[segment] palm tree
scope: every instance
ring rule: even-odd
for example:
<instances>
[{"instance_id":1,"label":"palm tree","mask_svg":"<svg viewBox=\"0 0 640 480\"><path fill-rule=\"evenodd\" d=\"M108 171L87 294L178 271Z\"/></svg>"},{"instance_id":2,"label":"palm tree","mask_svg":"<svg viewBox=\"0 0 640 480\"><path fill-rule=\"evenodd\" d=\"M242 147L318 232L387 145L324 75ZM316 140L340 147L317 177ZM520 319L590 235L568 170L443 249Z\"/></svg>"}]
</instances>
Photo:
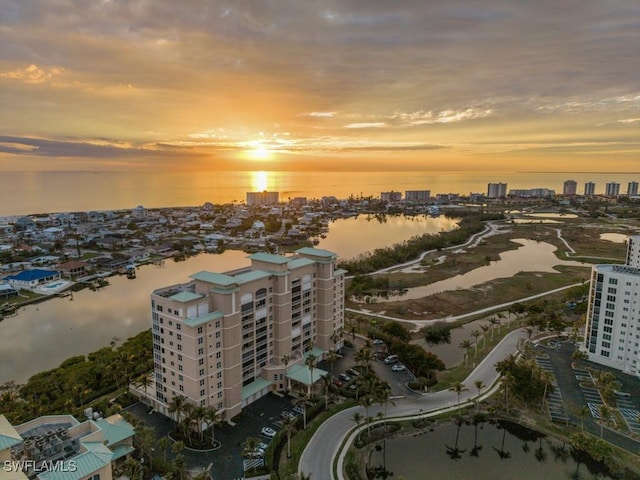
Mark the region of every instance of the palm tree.
<instances>
[{"instance_id":1,"label":"palm tree","mask_svg":"<svg viewBox=\"0 0 640 480\"><path fill-rule=\"evenodd\" d=\"M370 436L370 424L369 407L373 406L374 401L373 401L371 393L368 392L367 394L361 396L359 400L359 404L365 408L367 424L367 434L369 438Z\"/></svg>"},{"instance_id":2,"label":"palm tree","mask_svg":"<svg viewBox=\"0 0 640 480\"><path fill-rule=\"evenodd\" d=\"M470 340L466 339L459 344L459 348L463 350L464 350L465 367L469 366L468 365L468 356L469 350L472 346L472 344Z\"/></svg>"},{"instance_id":3,"label":"palm tree","mask_svg":"<svg viewBox=\"0 0 640 480\"><path fill-rule=\"evenodd\" d=\"M487 332L491 327L488 325L481 325L480 327L482 331L483 343L483 351L486 346L486 340Z\"/></svg>"},{"instance_id":4,"label":"palm tree","mask_svg":"<svg viewBox=\"0 0 640 480\"><path fill-rule=\"evenodd\" d=\"M601 438L603 438L603 427L609 424L611 415L613 414L613 409L604 404L599 406L600 422L600 428Z\"/></svg>"},{"instance_id":5,"label":"palm tree","mask_svg":"<svg viewBox=\"0 0 640 480\"><path fill-rule=\"evenodd\" d=\"M291 434L295 432L295 427L293 422L289 417L285 417L282 422L282 427L285 432L286 432L287 436L287 458L291 458L290 442L291 438Z\"/></svg>"},{"instance_id":6,"label":"palm tree","mask_svg":"<svg viewBox=\"0 0 640 480\"><path fill-rule=\"evenodd\" d=\"M450 391L454 391L457 395L457 405L459 411L460 405L460 397L463 391L467 391L468 390L464 384L460 382L456 383L456 384L449 388Z\"/></svg>"},{"instance_id":7,"label":"palm tree","mask_svg":"<svg viewBox=\"0 0 640 480\"><path fill-rule=\"evenodd\" d=\"M542 398L541 407L541 414L544 410L544 408L546 396L549 384L553 381L553 376L550 372L542 370L540 374L540 378L545 382L545 386Z\"/></svg>"},{"instance_id":8,"label":"palm tree","mask_svg":"<svg viewBox=\"0 0 640 480\"><path fill-rule=\"evenodd\" d=\"M507 371L501 375L501 381L504 386L505 391L506 409L507 415L509 415L509 391L515 382L515 378L510 371Z\"/></svg>"},{"instance_id":9,"label":"palm tree","mask_svg":"<svg viewBox=\"0 0 640 480\"><path fill-rule=\"evenodd\" d=\"M242 456L245 457L250 455L255 452L258 447L259 443L260 443L258 439L254 437L248 437L242 444ZM254 464L254 472L256 467Z\"/></svg>"},{"instance_id":10,"label":"palm tree","mask_svg":"<svg viewBox=\"0 0 640 480\"><path fill-rule=\"evenodd\" d=\"M331 375L333 378L334 372L334 366L335 362L339 357L339 356L336 351L332 350L331 350L327 353L327 357L326 360L330 363L331 367Z\"/></svg>"},{"instance_id":11,"label":"palm tree","mask_svg":"<svg viewBox=\"0 0 640 480\"><path fill-rule=\"evenodd\" d=\"M509 324L508 317L502 312L498 312L497 314L497 318L498 330L500 334L501 332L501 324L502 326L501 320L507 319L507 329Z\"/></svg>"},{"instance_id":12,"label":"palm tree","mask_svg":"<svg viewBox=\"0 0 640 480\"><path fill-rule=\"evenodd\" d=\"M479 406L481 390L485 388L486 386L483 382L482 380L476 380L473 385L477 388L478 394L476 398L476 414L478 414L479 410Z\"/></svg>"},{"instance_id":13,"label":"palm tree","mask_svg":"<svg viewBox=\"0 0 640 480\"><path fill-rule=\"evenodd\" d=\"M162 451L163 459L163 460L166 464L167 458L167 450L168 450L171 443L169 438L165 436L165 437L160 438L157 442L157 448Z\"/></svg>"},{"instance_id":14,"label":"palm tree","mask_svg":"<svg viewBox=\"0 0 640 480\"><path fill-rule=\"evenodd\" d=\"M152 375L147 373L140 376L137 381L137 385L143 388L144 389L145 399L146 401L148 398L147 393L148 387L152 385L154 382ZM143 403L145 403L144 400Z\"/></svg>"},{"instance_id":15,"label":"palm tree","mask_svg":"<svg viewBox=\"0 0 640 480\"><path fill-rule=\"evenodd\" d=\"M477 356L478 340L477 340L481 333L476 329L471 332L471 336L473 336L475 340L475 345L474 358Z\"/></svg>"},{"instance_id":16,"label":"palm tree","mask_svg":"<svg viewBox=\"0 0 640 480\"><path fill-rule=\"evenodd\" d=\"M211 429L211 437L212 447L215 443L214 432L215 426L219 424L221 420L221 414L213 407L208 407L204 413L203 419L207 426L207 429Z\"/></svg>"},{"instance_id":17,"label":"palm tree","mask_svg":"<svg viewBox=\"0 0 640 480\"><path fill-rule=\"evenodd\" d=\"M311 390L313 387L314 382L313 379L313 372L317 364L317 357L314 353L309 353L306 358L305 361L305 366L307 366L310 372L310 376L309 395L311 395Z\"/></svg>"},{"instance_id":18,"label":"palm tree","mask_svg":"<svg viewBox=\"0 0 640 480\"><path fill-rule=\"evenodd\" d=\"M354 412L352 416L351 415L352 422L353 420L356 424L356 427L360 427L359 426L362 422L364 419L364 418L360 412ZM358 432L358 436L357 438L359 441L360 437L360 432Z\"/></svg>"},{"instance_id":19,"label":"palm tree","mask_svg":"<svg viewBox=\"0 0 640 480\"><path fill-rule=\"evenodd\" d=\"M179 427L181 422L181 417L183 413L184 408L186 404L187 397L180 395L175 395L172 399L169 405L168 412L175 415L174 419Z\"/></svg>"},{"instance_id":20,"label":"palm tree","mask_svg":"<svg viewBox=\"0 0 640 480\"><path fill-rule=\"evenodd\" d=\"M326 374L321 377L321 386L325 396L325 410L328 410L329 395L331 387L332 381L332 377L330 374Z\"/></svg>"},{"instance_id":21,"label":"palm tree","mask_svg":"<svg viewBox=\"0 0 640 480\"><path fill-rule=\"evenodd\" d=\"M492 343L494 339L494 333L495 325L500 325L500 321L496 318L495 317L491 317L489 321L490 321L491 329L491 339Z\"/></svg>"},{"instance_id":22,"label":"palm tree","mask_svg":"<svg viewBox=\"0 0 640 480\"><path fill-rule=\"evenodd\" d=\"M284 365L285 375L285 382L286 380L285 387L285 393L289 394L288 393L290 389L289 381L290 383L290 381L286 374L287 367L291 360L289 355L286 354L282 356L281 360Z\"/></svg>"},{"instance_id":23,"label":"palm tree","mask_svg":"<svg viewBox=\"0 0 640 480\"><path fill-rule=\"evenodd\" d=\"M584 420L589 417L591 414L590 408L585 405L581 406L575 410L575 414L580 418L581 424L581 431L584 432Z\"/></svg>"},{"instance_id":24,"label":"palm tree","mask_svg":"<svg viewBox=\"0 0 640 480\"><path fill-rule=\"evenodd\" d=\"M297 392L297 397L293 401L294 405L302 407L303 411L303 429L307 430L306 429L307 422L306 419L306 404L311 398L308 392L304 388L300 388Z\"/></svg>"},{"instance_id":25,"label":"palm tree","mask_svg":"<svg viewBox=\"0 0 640 480\"><path fill-rule=\"evenodd\" d=\"M372 358L372 354L370 349L365 347L361 347L356 353L355 358L356 362L364 368L369 369Z\"/></svg>"}]
</instances>

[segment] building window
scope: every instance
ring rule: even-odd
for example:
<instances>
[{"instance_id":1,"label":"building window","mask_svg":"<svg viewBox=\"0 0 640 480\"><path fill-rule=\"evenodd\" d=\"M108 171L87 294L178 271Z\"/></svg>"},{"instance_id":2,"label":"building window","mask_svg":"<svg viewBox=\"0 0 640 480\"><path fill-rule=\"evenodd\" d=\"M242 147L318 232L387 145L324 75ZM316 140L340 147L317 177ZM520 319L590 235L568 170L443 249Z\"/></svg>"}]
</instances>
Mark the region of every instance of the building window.
<instances>
[{"instance_id":1,"label":"building window","mask_svg":"<svg viewBox=\"0 0 640 480\"><path fill-rule=\"evenodd\" d=\"M198 327L197 333L199 334L203 333L203 327Z\"/></svg>"}]
</instances>

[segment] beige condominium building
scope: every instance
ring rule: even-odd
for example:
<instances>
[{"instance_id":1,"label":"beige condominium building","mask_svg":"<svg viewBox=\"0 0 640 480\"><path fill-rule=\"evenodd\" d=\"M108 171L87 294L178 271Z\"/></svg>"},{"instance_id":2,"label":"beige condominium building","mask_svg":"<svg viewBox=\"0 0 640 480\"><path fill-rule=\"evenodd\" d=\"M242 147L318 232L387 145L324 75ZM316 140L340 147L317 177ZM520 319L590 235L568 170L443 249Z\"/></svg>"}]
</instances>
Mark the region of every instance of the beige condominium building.
<instances>
[{"instance_id":1,"label":"beige condominium building","mask_svg":"<svg viewBox=\"0 0 640 480\"><path fill-rule=\"evenodd\" d=\"M336 253L314 248L301 248L291 256L257 253L249 256L251 266L223 273L201 271L190 276L191 282L158 289L151 294L152 326L154 349L155 384L147 395L153 407L166 415L173 398L179 395L187 397L192 404L216 408L226 420L238 414L242 408L271 391L284 391L292 381L308 386L317 381L324 372L305 366L305 360L311 353L321 360L327 351L341 348L344 319L344 278L346 271L336 268Z\"/></svg>"}]
</instances>

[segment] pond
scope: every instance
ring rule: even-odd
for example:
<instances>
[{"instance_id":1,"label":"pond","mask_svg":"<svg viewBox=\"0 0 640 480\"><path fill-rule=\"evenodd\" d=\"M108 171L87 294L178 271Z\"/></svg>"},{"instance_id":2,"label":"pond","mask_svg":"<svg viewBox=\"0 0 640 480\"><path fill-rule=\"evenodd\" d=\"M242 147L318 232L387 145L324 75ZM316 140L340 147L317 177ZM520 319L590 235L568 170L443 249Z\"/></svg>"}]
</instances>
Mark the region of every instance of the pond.
<instances>
[{"instance_id":1,"label":"pond","mask_svg":"<svg viewBox=\"0 0 640 480\"><path fill-rule=\"evenodd\" d=\"M489 265L477 268L464 274L423 286L406 289L406 293L399 296L381 297L375 297L374 301L378 303L399 301L422 298L441 292L462 289L467 289L498 278L509 278L520 272L540 272L559 273L554 267L559 265L574 266L586 266L583 262L559 260L554 253L557 249L553 244L526 239L513 239L512 241L521 245L518 249L504 252L500 254L500 260L493 262Z\"/></svg>"},{"instance_id":2,"label":"pond","mask_svg":"<svg viewBox=\"0 0 640 480\"><path fill-rule=\"evenodd\" d=\"M363 253L370 252L379 248L389 247L407 240L413 237L425 234L435 234L445 231L450 231L457 227L459 220L442 215L437 217L430 217L426 215L406 216L402 215L377 217L368 215L360 215L356 217L335 220L331 223L326 238L320 238L317 247L338 253L341 259L351 259Z\"/></svg>"},{"instance_id":3,"label":"pond","mask_svg":"<svg viewBox=\"0 0 640 480\"><path fill-rule=\"evenodd\" d=\"M510 422L497 421L476 424L455 422L437 427L432 431L412 436L393 438L384 442L379 442L379 450L374 448L370 460L370 465L384 467L386 461L386 470L394 473L389 478L444 480L488 480L503 479L536 480L584 479L589 478L610 479L602 466L583 453L575 450L570 446L535 431Z\"/></svg>"}]
</instances>

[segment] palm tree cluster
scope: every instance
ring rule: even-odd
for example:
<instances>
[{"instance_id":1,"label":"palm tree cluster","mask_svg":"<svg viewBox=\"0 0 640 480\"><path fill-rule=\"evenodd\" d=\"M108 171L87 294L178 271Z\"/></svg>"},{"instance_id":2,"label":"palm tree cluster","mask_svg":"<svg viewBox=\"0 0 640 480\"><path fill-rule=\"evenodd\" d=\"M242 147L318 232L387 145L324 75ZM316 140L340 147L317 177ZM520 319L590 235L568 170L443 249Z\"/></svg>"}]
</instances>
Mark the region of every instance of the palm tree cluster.
<instances>
[{"instance_id":1,"label":"palm tree cluster","mask_svg":"<svg viewBox=\"0 0 640 480\"><path fill-rule=\"evenodd\" d=\"M512 354L495 365L496 369L500 375L501 380L505 394L506 409L509 414L509 406L514 397L518 398L526 404L531 401L544 403L546 397L553 389L549 376L545 376L543 371L538 367L534 360L528 360L523 357L518 358Z\"/></svg>"},{"instance_id":2,"label":"palm tree cluster","mask_svg":"<svg viewBox=\"0 0 640 480\"><path fill-rule=\"evenodd\" d=\"M205 446L204 434L205 428L211 432L210 441L205 442L211 446L215 446L215 426L221 422L221 414L213 407L198 406L188 402L187 396L177 395L170 401L168 412L174 415L177 429L181 433L182 438L186 439L189 446ZM192 435L195 431L199 436L199 445L194 444Z\"/></svg>"}]
</instances>

